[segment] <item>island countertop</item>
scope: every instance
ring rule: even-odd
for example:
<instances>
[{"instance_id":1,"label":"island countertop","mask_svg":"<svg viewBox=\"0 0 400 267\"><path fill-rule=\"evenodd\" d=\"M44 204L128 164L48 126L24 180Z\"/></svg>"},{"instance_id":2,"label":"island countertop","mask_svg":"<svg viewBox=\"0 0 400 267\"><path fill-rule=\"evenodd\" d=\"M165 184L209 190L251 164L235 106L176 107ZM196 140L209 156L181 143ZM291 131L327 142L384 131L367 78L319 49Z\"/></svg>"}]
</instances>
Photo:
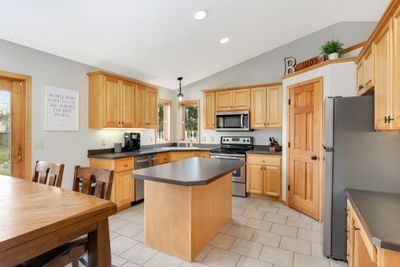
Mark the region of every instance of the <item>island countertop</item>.
<instances>
[{"instance_id":1,"label":"island countertop","mask_svg":"<svg viewBox=\"0 0 400 267\"><path fill-rule=\"evenodd\" d=\"M143 169L135 170L132 175L137 179L153 181L172 184L187 186L206 185L231 172L239 168L246 163L240 160L214 159L195 157L170 163L160 165Z\"/></svg>"},{"instance_id":2,"label":"island countertop","mask_svg":"<svg viewBox=\"0 0 400 267\"><path fill-rule=\"evenodd\" d=\"M396 194L347 189L346 192L347 196L366 230L373 243L378 247L391 250L400 251L400 194Z\"/></svg>"}]
</instances>

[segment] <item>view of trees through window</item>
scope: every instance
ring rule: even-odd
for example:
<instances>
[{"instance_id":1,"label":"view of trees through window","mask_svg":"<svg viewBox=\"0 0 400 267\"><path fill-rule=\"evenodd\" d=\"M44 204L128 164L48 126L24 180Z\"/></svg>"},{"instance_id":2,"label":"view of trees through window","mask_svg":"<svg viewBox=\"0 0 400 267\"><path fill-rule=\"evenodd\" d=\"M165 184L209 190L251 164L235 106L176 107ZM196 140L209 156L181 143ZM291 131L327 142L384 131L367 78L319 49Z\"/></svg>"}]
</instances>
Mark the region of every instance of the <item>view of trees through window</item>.
<instances>
[{"instance_id":1,"label":"view of trees through window","mask_svg":"<svg viewBox=\"0 0 400 267\"><path fill-rule=\"evenodd\" d=\"M197 141L198 139L198 129L199 131L198 122L198 105L184 105L183 108L184 121L184 125L183 129L184 133L183 139L186 140L193 141Z\"/></svg>"},{"instance_id":2,"label":"view of trees through window","mask_svg":"<svg viewBox=\"0 0 400 267\"><path fill-rule=\"evenodd\" d=\"M169 141L169 128L170 104L164 101L160 101L158 105L158 118L157 137L157 141L159 141L164 142Z\"/></svg>"},{"instance_id":3,"label":"view of trees through window","mask_svg":"<svg viewBox=\"0 0 400 267\"><path fill-rule=\"evenodd\" d=\"M10 118L11 96L10 92L6 91L0 90L0 174L5 175L11 175L10 156Z\"/></svg>"}]
</instances>

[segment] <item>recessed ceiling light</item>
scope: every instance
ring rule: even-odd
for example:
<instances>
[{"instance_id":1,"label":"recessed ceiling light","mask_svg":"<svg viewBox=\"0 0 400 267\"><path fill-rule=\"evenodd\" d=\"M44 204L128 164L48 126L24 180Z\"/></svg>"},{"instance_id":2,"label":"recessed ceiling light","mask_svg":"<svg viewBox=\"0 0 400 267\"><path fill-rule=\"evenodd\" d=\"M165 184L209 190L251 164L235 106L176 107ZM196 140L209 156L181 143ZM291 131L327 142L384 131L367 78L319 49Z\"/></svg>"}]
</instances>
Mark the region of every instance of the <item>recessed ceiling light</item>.
<instances>
[{"instance_id":1,"label":"recessed ceiling light","mask_svg":"<svg viewBox=\"0 0 400 267\"><path fill-rule=\"evenodd\" d=\"M229 37L225 37L221 39L220 42L221 44L225 44L229 42L230 41Z\"/></svg>"},{"instance_id":2,"label":"recessed ceiling light","mask_svg":"<svg viewBox=\"0 0 400 267\"><path fill-rule=\"evenodd\" d=\"M200 21L205 19L206 18L208 14L206 10L200 10L196 12L194 16L195 19Z\"/></svg>"}]
</instances>

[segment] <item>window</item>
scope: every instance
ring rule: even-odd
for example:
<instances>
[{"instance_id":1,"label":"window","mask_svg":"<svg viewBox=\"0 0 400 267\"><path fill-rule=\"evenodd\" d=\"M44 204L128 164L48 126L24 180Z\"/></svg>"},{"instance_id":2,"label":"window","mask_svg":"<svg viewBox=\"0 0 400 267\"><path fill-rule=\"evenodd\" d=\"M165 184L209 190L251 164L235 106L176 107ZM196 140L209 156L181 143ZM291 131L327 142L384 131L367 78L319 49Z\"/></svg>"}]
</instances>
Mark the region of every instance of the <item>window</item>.
<instances>
[{"instance_id":1,"label":"window","mask_svg":"<svg viewBox=\"0 0 400 267\"><path fill-rule=\"evenodd\" d=\"M156 132L156 137L157 143L169 142L171 140L170 135L170 117L171 105L171 101L167 100L161 100L160 98L158 106L158 126Z\"/></svg>"},{"instance_id":2,"label":"window","mask_svg":"<svg viewBox=\"0 0 400 267\"><path fill-rule=\"evenodd\" d=\"M184 101L180 103L180 119L181 123L180 134L180 141L188 141L192 142L199 143L200 139L199 124L199 100L194 100L190 101Z\"/></svg>"}]
</instances>

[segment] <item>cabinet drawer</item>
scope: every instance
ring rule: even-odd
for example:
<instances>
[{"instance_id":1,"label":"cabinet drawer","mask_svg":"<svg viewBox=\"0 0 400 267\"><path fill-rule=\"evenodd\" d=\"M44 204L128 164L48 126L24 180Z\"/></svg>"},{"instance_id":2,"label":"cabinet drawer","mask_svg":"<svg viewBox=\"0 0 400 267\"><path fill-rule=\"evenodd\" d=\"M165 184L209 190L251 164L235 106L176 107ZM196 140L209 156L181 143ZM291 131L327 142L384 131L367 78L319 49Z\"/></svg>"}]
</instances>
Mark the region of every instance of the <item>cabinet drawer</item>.
<instances>
[{"instance_id":1,"label":"cabinet drawer","mask_svg":"<svg viewBox=\"0 0 400 267\"><path fill-rule=\"evenodd\" d=\"M115 171L118 172L122 171L131 170L133 169L133 158L123 158L125 159L120 159L116 160L115 165Z\"/></svg>"},{"instance_id":2,"label":"cabinet drawer","mask_svg":"<svg viewBox=\"0 0 400 267\"><path fill-rule=\"evenodd\" d=\"M248 155L247 158L247 163L250 164L263 165L276 166L280 166L281 164L281 157L275 156L267 156L261 155L263 156L257 155Z\"/></svg>"}]
</instances>

